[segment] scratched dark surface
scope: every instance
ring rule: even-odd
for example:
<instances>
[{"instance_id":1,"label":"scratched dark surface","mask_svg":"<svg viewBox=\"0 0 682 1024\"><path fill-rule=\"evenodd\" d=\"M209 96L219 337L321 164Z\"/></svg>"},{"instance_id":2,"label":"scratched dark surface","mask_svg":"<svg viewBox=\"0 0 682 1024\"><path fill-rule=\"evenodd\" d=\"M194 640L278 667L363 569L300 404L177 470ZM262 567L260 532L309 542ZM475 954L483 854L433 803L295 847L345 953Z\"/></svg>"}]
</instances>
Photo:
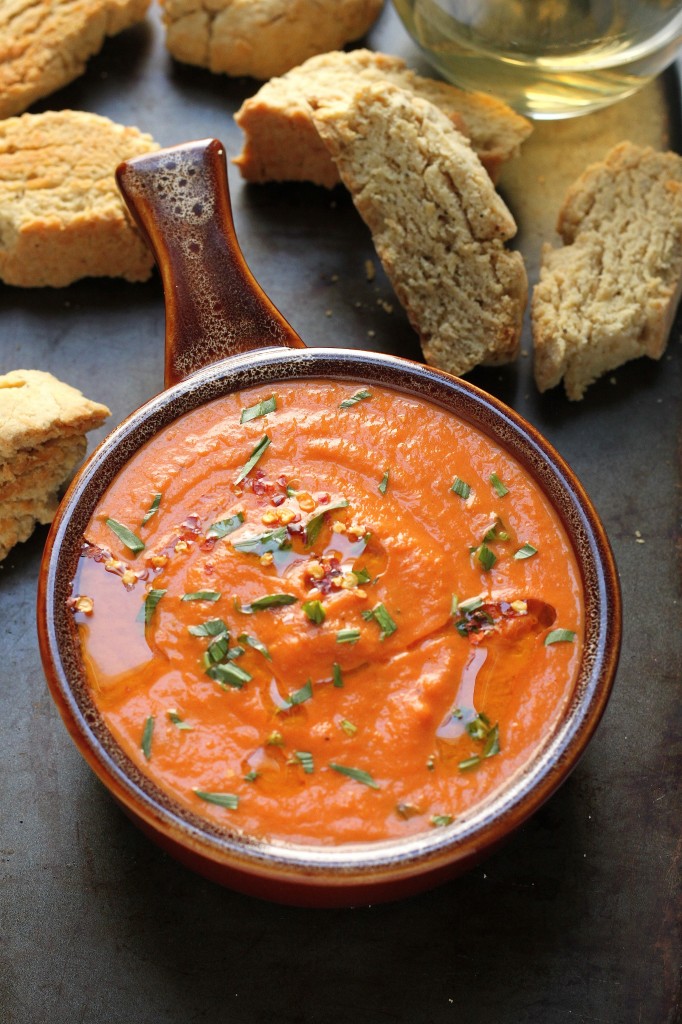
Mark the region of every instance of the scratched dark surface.
<instances>
[{"instance_id":1,"label":"scratched dark surface","mask_svg":"<svg viewBox=\"0 0 682 1024\"><path fill-rule=\"evenodd\" d=\"M37 650L33 605L45 529L12 553L0 567L0 732L0 1020L5 1024L197 1024L201 1022L317 1024L400 1022L498 1024L672 1024L679 1019L679 786L680 658L679 539L680 321L663 360L633 363L595 385L581 404L569 404L558 391L539 397L532 386L527 355L515 368L474 373L471 378L517 408L547 435L581 477L606 524L622 577L625 629L621 665L608 710L583 760L563 788L501 851L466 876L409 901L344 911L299 910L271 905L213 886L177 865L130 825L78 755L48 696ZM348 344L419 357L417 343L402 313L379 304L395 301L384 277L366 281L364 262L373 255L369 236L345 194L301 186L244 187L230 170L235 220L245 254L262 286L309 344ZM86 280L61 291L0 288L0 372L24 366L50 370L112 408L111 426L162 387L163 308L157 278L144 285ZM32 109L69 106L98 112L152 132L162 145L215 135L236 155L241 137L230 116L257 85L174 64L166 55L157 13L146 24L108 42L82 79ZM539 126L533 143L502 184L521 223L520 242L533 277L537 235L523 197L540 196L542 216L552 222L544 153L554 151L556 185L626 124L625 135L680 150L678 80L674 71L619 109L563 126ZM369 45L419 59L390 8L369 37Z\"/></svg>"}]
</instances>

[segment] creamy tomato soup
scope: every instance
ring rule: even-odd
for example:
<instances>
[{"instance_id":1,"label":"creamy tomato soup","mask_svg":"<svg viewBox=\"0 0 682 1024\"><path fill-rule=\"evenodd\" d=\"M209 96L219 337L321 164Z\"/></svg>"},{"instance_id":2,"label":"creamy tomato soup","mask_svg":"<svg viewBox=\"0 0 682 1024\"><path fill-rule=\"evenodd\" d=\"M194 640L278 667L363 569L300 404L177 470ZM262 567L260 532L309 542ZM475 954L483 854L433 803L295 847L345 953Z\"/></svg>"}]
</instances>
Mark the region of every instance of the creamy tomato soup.
<instances>
[{"instance_id":1,"label":"creamy tomato soup","mask_svg":"<svg viewBox=\"0 0 682 1024\"><path fill-rule=\"evenodd\" d=\"M428 402L376 386L309 380L249 390L213 401L175 421L136 454L104 494L89 525L71 599L93 698L110 731L136 766L183 806L224 827L267 839L326 844L378 840L445 826L486 797L526 764L553 727L574 686L583 647L583 595L577 563L563 527L538 486L515 459L483 433Z\"/></svg>"}]
</instances>

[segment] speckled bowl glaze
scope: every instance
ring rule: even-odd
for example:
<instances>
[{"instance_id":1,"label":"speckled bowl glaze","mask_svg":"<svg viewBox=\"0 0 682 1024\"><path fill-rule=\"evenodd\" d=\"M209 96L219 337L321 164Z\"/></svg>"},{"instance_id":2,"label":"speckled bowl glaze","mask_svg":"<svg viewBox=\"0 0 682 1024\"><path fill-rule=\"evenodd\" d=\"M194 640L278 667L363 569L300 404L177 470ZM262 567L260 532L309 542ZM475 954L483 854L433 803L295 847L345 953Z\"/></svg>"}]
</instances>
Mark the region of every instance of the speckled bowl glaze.
<instances>
[{"instance_id":1,"label":"speckled bowl glaze","mask_svg":"<svg viewBox=\"0 0 682 1024\"><path fill-rule=\"evenodd\" d=\"M414 894L466 870L501 843L553 793L575 766L601 718L611 689L619 656L621 623L618 579L610 547L596 512L574 474L542 436L509 408L470 384L420 364L385 355L352 350L306 348L253 280L237 245L231 218L223 147L214 139L142 157L119 168L119 183L128 205L154 250L163 278L167 312L166 390L131 415L98 448L74 480L59 509L48 538L39 582L38 617L40 647L50 691L76 746L103 783L140 828L176 858L203 875L238 890L284 903L321 907L365 904ZM219 396L256 385L306 378L328 378L360 384L379 384L426 399L478 427L507 448L536 479L558 513L573 544L582 576L586 606L586 636L580 671L568 706L524 770L487 800L446 827L400 840L336 846L319 846L262 841L216 827L178 805L130 762L108 731L90 696L73 616L68 606L85 530L98 501L126 461L151 437L183 414Z\"/></svg>"}]
</instances>

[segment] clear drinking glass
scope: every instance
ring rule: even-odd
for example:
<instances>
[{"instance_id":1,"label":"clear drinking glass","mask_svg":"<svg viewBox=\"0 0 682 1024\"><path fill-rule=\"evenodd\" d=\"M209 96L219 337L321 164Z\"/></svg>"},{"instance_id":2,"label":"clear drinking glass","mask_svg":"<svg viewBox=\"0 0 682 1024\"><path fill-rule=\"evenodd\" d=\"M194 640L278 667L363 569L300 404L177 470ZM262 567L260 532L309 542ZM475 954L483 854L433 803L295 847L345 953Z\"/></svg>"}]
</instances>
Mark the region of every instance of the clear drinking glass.
<instances>
[{"instance_id":1,"label":"clear drinking glass","mask_svg":"<svg viewBox=\"0 0 682 1024\"><path fill-rule=\"evenodd\" d=\"M462 87L490 92L505 100L519 112L536 119L555 119L588 112L627 96L646 83L673 61L682 42L682 2L671 0L394 0L394 5L412 37L443 76Z\"/></svg>"}]
</instances>

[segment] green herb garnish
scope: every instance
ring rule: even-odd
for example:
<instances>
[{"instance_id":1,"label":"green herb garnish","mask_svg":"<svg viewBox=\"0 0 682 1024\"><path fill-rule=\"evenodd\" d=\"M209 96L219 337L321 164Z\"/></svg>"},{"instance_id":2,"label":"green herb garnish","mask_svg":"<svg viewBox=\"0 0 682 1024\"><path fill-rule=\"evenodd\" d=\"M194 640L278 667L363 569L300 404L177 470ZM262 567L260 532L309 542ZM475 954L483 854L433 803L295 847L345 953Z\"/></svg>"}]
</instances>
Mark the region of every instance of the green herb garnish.
<instances>
[{"instance_id":1,"label":"green herb garnish","mask_svg":"<svg viewBox=\"0 0 682 1024\"><path fill-rule=\"evenodd\" d=\"M243 776L244 781L251 782L255 781L256 779L260 777L260 773L255 770L251 770Z\"/></svg>"},{"instance_id":2,"label":"green herb garnish","mask_svg":"<svg viewBox=\"0 0 682 1024\"><path fill-rule=\"evenodd\" d=\"M286 527L279 527L274 530L268 531L262 534L241 539L233 542L234 550L250 554L262 555L269 552L273 553L291 546L288 533Z\"/></svg>"},{"instance_id":3,"label":"green herb garnish","mask_svg":"<svg viewBox=\"0 0 682 1024\"><path fill-rule=\"evenodd\" d=\"M229 635L223 634L212 641L205 652L208 659L208 667L213 664L223 661L228 653L229 643Z\"/></svg>"},{"instance_id":4,"label":"green herb garnish","mask_svg":"<svg viewBox=\"0 0 682 1024\"><path fill-rule=\"evenodd\" d=\"M378 603L373 609L362 612L362 616L367 620L374 619L380 627L380 639L382 641L393 634L398 628L396 623L386 609L383 603Z\"/></svg>"},{"instance_id":5,"label":"green herb garnish","mask_svg":"<svg viewBox=\"0 0 682 1024\"><path fill-rule=\"evenodd\" d=\"M204 601L215 602L221 597L221 593L219 592L208 590L199 591L183 594L181 598L182 601Z\"/></svg>"},{"instance_id":6,"label":"green herb garnish","mask_svg":"<svg viewBox=\"0 0 682 1024\"><path fill-rule=\"evenodd\" d=\"M154 611L162 597L167 593L166 589L152 589L146 594L144 605L144 617L145 625L149 624L152 618Z\"/></svg>"},{"instance_id":7,"label":"green herb garnish","mask_svg":"<svg viewBox=\"0 0 682 1024\"><path fill-rule=\"evenodd\" d=\"M482 760L481 756L477 755L473 755L463 760L458 763L458 766L461 771L466 771L471 769L479 765Z\"/></svg>"},{"instance_id":8,"label":"green herb garnish","mask_svg":"<svg viewBox=\"0 0 682 1024\"><path fill-rule=\"evenodd\" d=\"M521 560L529 558L538 553L536 548L529 543L526 543L514 553L513 558L516 560Z\"/></svg>"},{"instance_id":9,"label":"green herb garnish","mask_svg":"<svg viewBox=\"0 0 682 1024\"><path fill-rule=\"evenodd\" d=\"M260 459L270 443L270 439L266 433L253 450L247 461L238 474L234 481L235 484L240 483L254 467Z\"/></svg>"},{"instance_id":10,"label":"green herb garnish","mask_svg":"<svg viewBox=\"0 0 682 1024\"><path fill-rule=\"evenodd\" d=\"M499 498L503 497L509 493L508 489L494 471L489 479L492 486Z\"/></svg>"},{"instance_id":11,"label":"green herb garnish","mask_svg":"<svg viewBox=\"0 0 682 1024\"><path fill-rule=\"evenodd\" d=\"M353 736L358 732L358 727L348 720L344 718L339 723L342 730L349 736Z\"/></svg>"},{"instance_id":12,"label":"green herb garnish","mask_svg":"<svg viewBox=\"0 0 682 1024\"><path fill-rule=\"evenodd\" d=\"M469 484L457 477L456 476L450 490L463 499L467 500L471 492L471 488Z\"/></svg>"},{"instance_id":13,"label":"green herb garnish","mask_svg":"<svg viewBox=\"0 0 682 1024\"><path fill-rule=\"evenodd\" d=\"M497 561L497 557L491 549L485 544L481 544L478 550L478 559L484 571L490 571Z\"/></svg>"},{"instance_id":14,"label":"green herb garnish","mask_svg":"<svg viewBox=\"0 0 682 1024\"><path fill-rule=\"evenodd\" d=\"M446 814L438 814L432 816L430 820L430 824L434 827L444 827L452 823L454 819L453 816Z\"/></svg>"},{"instance_id":15,"label":"green herb garnish","mask_svg":"<svg viewBox=\"0 0 682 1024\"><path fill-rule=\"evenodd\" d=\"M361 769L338 764L334 762L330 762L329 767L341 774L345 775L373 789L379 789L380 787L369 773Z\"/></svg>"},{"instance_id":16,"label":"green herb garnish","mask_svg":"<svg viewBox=\"0 0 682 1024\"><path fill-rule=\"evenodd\" d=\"M249 673L237 666L229 662L226 664L222 663L213 665L206 670L206 674L218 683L223 688L228 686L236 689L240 689L253 678Z\"/></svg>"},{"instance_id":17,"label":"green herb garnish","mask_svg":"<svg viewBox=\"0 0 682 1024\"><path fill-rule=\"evenodd\" d=\"M298 599L293 595L283 593L275 594L265 595L247 604L239 606L239 610L246 614L251 614L252 612L267 609L272 607L285 606L295 603Z\"/></svg>"},{"instance_id":18,"label":"green herb garnish","mask_svg":"<svg viewBox=\"0 0 682 1024\"><path fill-rule=\"evenodd\" d=\"M333 685L338 688L344 687L341 666L337 663L333 663ZM337 642L341 642L338 639L338 634L337 637Z\"/></svg>"},{"instance_id":19,"label":"green herb garnish","mask_svg":"<svg viewBox=\"0 0 682 1024\"><path fill-rule=\"evenodd\" d=\"M141 748L144 755L148 761L151 757L151 750L153 734L155 722L154 716L149 716L145 721L141 741Z\"/></svg>"},{"instance_id":20,"label":"green herb garnish","mask_svg":"<svg viewBox=\"0 0 682 1024\"><path fill-rule=\"evenodd\" d=\"M476 610L482 606L484 602L482 597L473 597L460 602L458 605L458 610L465 614Z\"/></svg>"},{"instance_id":21,"label":"green herb garnish","mask_svg":"<svg viewBox=\"0 0 682 1024\"><path fill-rule=\"evenodd\" d=\"M476 718L467 724L466 729L471 737L484 742L482 753L473 755L459 762L458 766L461 771L468 771L478 766L484 760L500 753L499 736L499 728L498 724L491 726L486 716L480 713Z\"/></svg>"},{"instance_id":22,"label":"green herb garnish","mask_svg":"<svg viewBox=\"0 0 682 1024\"><path fill-rule=\"evenodd\" d=\"M306 538L305 542L308 547L312 546L318 538L326 513L347 507L349 503L347 499L341 498L334 502L328 504L308 520L305 530Z\"/></svg>"},{"instance_id":23,"label":"green herb garnish","mask_svg":"<svg viewBox=\"0 0 682 1024\"><path fill-rule=\"evenodd\" d=\"M362 568L364 569L353 570L353 574L356 578L358 585L365 583L369 583L371 581L371 577L369 572L366 568Z\"/></svg>"},{"instance_id":24,"label":"green herb garnish","mask_svg":"<svg viewBox=\"0 0 682 1024\"><path fill-rule=\"evenodd\" d=\"M142 520L141 525L145 525L157 511L160 505L162 498L162 493L155 493L152 503Z\"/></svg>"},{"instance_id":25,"label":"green herb garnish","mask_svg":"<svg viewBox=\"0 0 682 1024\"><path fill-rule=\"evenodd\" d=\"M239 797L234 794L222 792L208 792L195 789L193 791L197 797L207 802L218 805L231 810L237 810L239 802Z\"/></svg>"},{"instance_id":26,"label":"green herb garnish","mask_svg":"<svg viewBox=\"0 0 682 1024\"><path fill-rule=\"evenodd\" d=\"M576 636L575 632L568 629L558 628L551 631L546 637L544 642L546 646L559 642L573 642Z\"/></svg>"},{"instance_id":27,"label":"green herb garnish","mask_svg":"<svg viewBox=\"0 0 682 1024\"><path fill-rule=\"evenodd\" d=\"M255 637L243 633L239 635L238 639L241 643L245 643L253 649L257 651L268 660L273 660L266 646Z\"/></svg>"},{"instance_id":28,"label":"green herb garnish","mask_svg":"<svg viewBox=\"0 0 682 1024\"><path fill-rule=\"evenodd\" d=\"M229 635L229 631L225 622L219 618L213 618L195 626L189 626L188 631L191 635L199 637L215 637L224 634Z\"/></svg>"},{"instance_id":29,"label":"green herb garnish","mask_svg":"<svg viewBox=\"0 0 682 1024\"><path fill-rule=\"evenodd\" d=\"M237 530L244 520L244 515L241 511L230 517L216 522L211 525L206 534L207 538L214 538L221 539Z\"/></svg>"},{"instance_id":30,"label":"green herb garnish","mask_svg":"<svg viewBox=\"0 0 682 1024\"><path fill-rule=\"evenodd\" d=\"M145 547L145 543L138 537L126 526L111 518L106 518L106 524L126 547L135 554L141 552Z\"/></svg>"},{"instance_id":31,"label":"green herb garnish","mask_svg":"<svg viewBox=\"0 0 682 1024\"><path fill-rule=\"evenodd\" d=\"M243 409L241 413L240 422L242 424L263 416L269 413L276 411L277 405L275 395L261 401L250 407Z\"/></svg>"},{"instance_id":32,"label":"green herb garnish","mask_svg":"<svg viewBox=\"0 0 682 1024\"><path fill-rule=\"evenodd\" d=\"M312 698L313 694L311 680L308 680L302 687L297 690L290 693L287 699L288 703L293 706L299 705Z\"/></svg>"},{"instance_id":33,"label":"green herb garnish","mask_svg":"<svg viewBox=\"0 0 682 1024\"><path fill-rule=\"evenodd\" d=\"M304 773L309 774L313 773L314 769L314 761L313 756L310 752L304 751L294 751L293 757L303 766Z\"/></svg>"},{"instance_id":34,"label":"green herb garnish","mask_svg":"<svg viewBox=\"0 0 682 1024\"><path fill-rule=\"evenodd\" d=\"M379 492L383 495L385 495L388 487L389 482L390 470L386 470L383 475L382 479L378 486Z\"/></svg>"},{"instance_id":35,"label":"green herb garnish","mask_svg":"<svg viewBox=\"0 0 682 1024\"><path fill-rule=\"evenodd\" d=\"M185 731L191 731L193 727L184 721L177 712L175 709L171 709L167 711L168 720L180 730Z\"/></svg>"},{"instance_id":36,"label":"green herb garnish","mask_svg":"<svg viewBox=\"0 0 682 1024\"><path fill-rule=\"evenodd\" d=\"M344 400L340 403L339 408L344 409L351 407L363 400L372 399L372 393L366 389L361 389L352 396Z\"/></svg>"},{"instance_id":37,"label":"green herb garnish","mask_svg":"<svg viewBox=\"0 0 682 1024\"><path fill-rule=\"evenodd\" d=\"M326 620L326 613L323 606L319 600L312 600L307 602L303 603L302 607L307 617L312 623L320 625Z\"/></svg>"},{"instance_id":38,"label":"green herb garnish","mask_svg":"<svg viewBox=\"0 0 682 1024\"><path fill-rule=\"evenodd\" d=\"M336 635L336 643L345 643L354 644L360 639L361 633L360 629L356 628L346 628L338 631Z\"/></svg>"},{"instance_id":39,"label":"green herb garnish","mask_svg":"<svg viewBox=\"0 0 682 1024\"><path fill-rule=\"evenodd\" d=\"M487 530L483 537L483 543L489 543L499 541L509 541L509 535L501 519L497 517L494 524Z\"/></svg>"}]
</instances>

